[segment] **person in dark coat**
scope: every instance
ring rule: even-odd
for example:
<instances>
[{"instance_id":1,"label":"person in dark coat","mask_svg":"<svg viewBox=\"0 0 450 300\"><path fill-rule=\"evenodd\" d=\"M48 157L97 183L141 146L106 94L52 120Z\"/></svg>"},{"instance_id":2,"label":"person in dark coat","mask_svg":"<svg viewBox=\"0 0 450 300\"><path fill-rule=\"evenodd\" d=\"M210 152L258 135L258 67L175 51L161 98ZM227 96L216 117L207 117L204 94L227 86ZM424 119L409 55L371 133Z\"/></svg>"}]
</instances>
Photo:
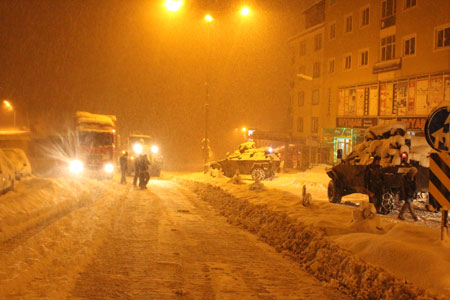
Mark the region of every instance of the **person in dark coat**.
<instances>
[{"instance_id":1,"label":"person in dark coat","mask_svg":"<svg viewBox=\"0 0 450 300\"><path fill-rule=\"evenodd\" d=\"M401 199L405 201L402 207L398 216L399 220L405 220L404 215L405 211L408 209L415 222L419 219L416 215L412 206L412 202L414 201L416 193L416 182L415 177L418 171L416 167L412 167L402 178Z\"/></svg>"},{"instance_id":2,"label":"person in dark coat","mask_svg":"<svg viewBox=\"0 0 450 300\"><path fill-rule=\"evenodd\" d=\"M145 189L147 188L147 184L150 178L149 174L149 170L150 162L146 154L141 154L139 157L140 172L139 179L139 186L141 189Z\"/></svg>"},{"instance_id":3,"label":"person in dark coat","mask_svg":"<svg viewBox=\"0 0 450 300\"><path fill-rule=\"evenodd\" d=\"M137 156L134 160L134 168L135 168L134 172L133 185L135 186L137 185L137 181L140 175L140 166L141 168L140 160L140 156Z\"/></svg>"},{"instance_id":4,"label":"person in dark coat","mask_svg":"<svg viewBox=\"0 0 450 300\"><path fill-rule=\"evenodd\" d=\"M119 163L120 161L121 177L120 183L122 184L126 184L126 173L128 169L128 152L124 151L120 158Z\"/></svg>"},{"instance_id":5,"label":"person in dark coat","mask_svg":"<svg viewBox=\"0 0 450 300\"><path fill-rule=\"evenodd\" d=\"M374 204L378 212L380 208L382 200L382 196L385 182L384 181L384 175L380 163L381 159L380 156L375 156L372 163L366 166L364 173L364 187L369 196L369 202Z\"/></svg>"}]
</instances>

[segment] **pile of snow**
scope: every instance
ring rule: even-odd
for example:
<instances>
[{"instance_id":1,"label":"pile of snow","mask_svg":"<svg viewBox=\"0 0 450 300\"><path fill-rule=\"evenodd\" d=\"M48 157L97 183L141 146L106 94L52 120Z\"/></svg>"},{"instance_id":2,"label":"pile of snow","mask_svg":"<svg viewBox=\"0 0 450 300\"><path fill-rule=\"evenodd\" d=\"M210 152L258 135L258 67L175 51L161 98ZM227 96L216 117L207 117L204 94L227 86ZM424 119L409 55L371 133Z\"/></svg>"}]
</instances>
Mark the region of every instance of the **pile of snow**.
<instances>
[{"instance_id":1,"label":"pile of snow","mask_svg":"<svg viewBox=\"0 0 450 300\"><path fill-rule=\"evenodd\" d=\"M117 206L127 190L126 186L81 178L77 180L66 179L62 178L56 179L31 178L20 182L15 191L0 197L0 240L1 244L0 259L2 268L0 270L0 299L67 299L80 273L88 264L92 262L99 248L108 236L108 232L116 217Z\"/></svg>"},{"instance_id":2,"label":"pile of snow","mask_svg":"<svg viewBox=\"0 0 450 300\"><path fill-rule=\"evenodd\" d=\"M356 163L365 165L370 163L370 158L376 155L381 157L381 165L384 167L401 165L401 153L408 153L408 159L417 161L421 165L425 167L429 167L429 155L430 147L417 146L412 143L412 137L406 133L406 127L404 123L394 123L396 124L374 126L367 129L364 139L364 142L356 146L354 150L346 159L354 159L359 158ZM415 140L420 140L418 136ZM422 139L426 142L424 138L420 138Z\"/></svg>"},{"instance_id":3,"label":"pile of snow","mask_svg":"<svg viewBox=\"0 0 450 300\"><path fill-rule=\"evenodd\" d=\"M232 153L227 153L227 159L234 160L280 160L279 156L271 151L270 152L270 147L266 147L256 148L255 142L247 142L240 145L238 150L237 150Z\"/></svg>"},{"instance_id":4,"label":"pile of snow","mask_svg":"<svg viewBox=\"0 0 450 300\"><path fill-rule=\"evenodd\" d=\"M321 280L326 281L356 299L448 299L450 295L450 273L450 257L449 244L441 242L439 230L386 218L376 215L371 205L362 205L358 208L332 204L325 201L313 201L307 208L300 204L300 196L268 187L269 181L265 189L255 191L249 190L249 184L236 185L228 183L224 178L214 178L200 174L191 174L178 177L182 183L210 203L226 217L230 223L240 226L256 234L266 242L285 254L293 257L307 270ZM429 293L444 294L441 298ZM314 198L320 198L310 189ZM316 173L311 177L319 177Z\"/></svg>"},{"instance_id":5,"label":"pile of snow","mask_svg":"<svg viewBox=\"0 0 450 300\"><path fill-rule=\"evenodd\" d=\"M31 176L32 172L31 164L30 163L25 153L22 149L14 148L2 148L1 150L3 151L14 168L15 172L21 176L19 177Z\"/></svg>"},{"instance_id":6,"label":"pile of snow","mask_svg":"<svg viewBox=\"0 0 450 300\"><path fill-rule=\"evenodd\" d=\"M425 138L426 137L420 137L412 136L411 139L411 147L409 157L410 160L416 161L420 163L423 167L429 167L429 160L430 154L433 150L429 145Z\"/></svg>"}]
</instances>

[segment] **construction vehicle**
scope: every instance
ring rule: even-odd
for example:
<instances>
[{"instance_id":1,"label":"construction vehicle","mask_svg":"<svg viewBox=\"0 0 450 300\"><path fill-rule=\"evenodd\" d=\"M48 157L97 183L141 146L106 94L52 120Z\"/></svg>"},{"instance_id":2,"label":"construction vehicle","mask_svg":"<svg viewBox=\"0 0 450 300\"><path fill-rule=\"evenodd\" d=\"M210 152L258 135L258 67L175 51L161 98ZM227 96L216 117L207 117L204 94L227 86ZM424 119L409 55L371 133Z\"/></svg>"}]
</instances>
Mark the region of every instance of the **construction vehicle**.
<instances>
[{"instance_id":1,"label":"construction vehicle","mask_svg":"<svg viewBox=\"0 0 450 300\"><path fill-rule=\"evenodd\" d=\"M134 161L138 156L142 154L147 155L149 160L151 164L149 172L151 177L160 177L160 175L163 163L163 159L158 146L153 143L153 139L150 135L131 134L128 138L128 175L134 173L135 169L135 165Z\"/></svg>"}]
</instances>

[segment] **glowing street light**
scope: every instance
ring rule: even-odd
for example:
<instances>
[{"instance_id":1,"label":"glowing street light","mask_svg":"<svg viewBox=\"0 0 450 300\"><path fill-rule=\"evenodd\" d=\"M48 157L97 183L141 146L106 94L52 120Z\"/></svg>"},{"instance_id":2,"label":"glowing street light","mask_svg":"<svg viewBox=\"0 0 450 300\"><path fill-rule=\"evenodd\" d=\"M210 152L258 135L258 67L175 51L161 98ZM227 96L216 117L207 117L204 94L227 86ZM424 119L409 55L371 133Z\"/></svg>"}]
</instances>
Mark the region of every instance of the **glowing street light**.
<instances>
[{"instance_id":1,"label":"glowing street light","mask_svg":"<svg viewBox=\"0 0 450 300\"><path fill-rule=\"evenodd\" d=\"M247 128L245 127L244 126L241 130L243 131L241 132L245 132L243 133L247 132Z\"/></svg>"},{"instance_id":2,"label":"glowing street light","mask_svg":"<svg viewBox=\"0 0 450 300\"><path fill-rule=\"evenodd\" d=\"M14 123L14 127L16 127L16 112L13 107L11 103L7 100L3 100L3 103L5 107L8 111L13 112Z\"/></svg>"},{"instance_id":3,"label":"glowing street light","mask_svg":"<svg viewBox=\"0 0 450 300\"><path fill-rule=\"evenodd\" d=\"M212 16L210 14L206 14L204 19L205 19L206 22L210 23L214 20Z\"/></svg>"},{"instance_id":4,"label":"glowing street light","mask_svg":"<svg viewBox=\"0 0 450 300\"><path fill-rule=\"evenodd\" d=\"M3 103L7 110L12 111L13 111L13 107L9 101L7 100L3 100Z\"/></svg>"},{"instance_id":5,"label":"glowing street light","mask_svg":"<svg viewBox=\"0 0 450 300\"><path fill-rule=\"evenodd\" d=\"M175 12L179 11L183 4L183 1L181 0L166 0L164 5L166 6L167 10L172 11L170 12Z\"/></svg>"},{"instance_id":6,"label":"glowing street light","mask_svg":"<svg viewBox=\"0 0 450 300\"><path fill-rule=\"evenodd\" d=\"M240 14L243 16L248 16L250 13L250 9L246 6L245 6L241 9Z\"/></svg>"}]
</instances>

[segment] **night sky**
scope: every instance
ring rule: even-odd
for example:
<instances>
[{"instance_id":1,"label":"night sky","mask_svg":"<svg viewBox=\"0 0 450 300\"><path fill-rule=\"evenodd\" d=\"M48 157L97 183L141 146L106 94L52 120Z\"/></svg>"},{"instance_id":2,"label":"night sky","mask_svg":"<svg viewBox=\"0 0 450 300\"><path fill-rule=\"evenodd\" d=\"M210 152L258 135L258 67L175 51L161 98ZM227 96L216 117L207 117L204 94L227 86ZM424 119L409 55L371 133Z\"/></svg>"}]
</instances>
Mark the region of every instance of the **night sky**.
<instances>
[{"instance_id":1,"label":"night sky","mask_svg":"<svg viewBox=\"0 0 450 300\"><path fill-rule=\"evenodd\" d=\"M73 112L78 110L117 115L119 135L126 138L129 133L152 134L160 144L169 167L182 163L201 163L200 141L204 133L205 74L210 73L210 137L214 158L219 158L243 141L242 135L233 129L244 126L268 130L287 130L289 93L289 55L287 40L294 30L295 17L285 1L261 1L252 6L252 15L245 20L238 14L237 1L201 1L186 3L182 12L174 14L164 10L163 1L137 0L81 0L75 1L47 0L0 0L0 96L11 100L16 109L18 124L26 124L27 117L37 133L64 132L71 125ZM1 108L0 127L11 126L11 117ZM216 20L208 26L202 19L208 7Z\"/></svg>"}]
</instances>

